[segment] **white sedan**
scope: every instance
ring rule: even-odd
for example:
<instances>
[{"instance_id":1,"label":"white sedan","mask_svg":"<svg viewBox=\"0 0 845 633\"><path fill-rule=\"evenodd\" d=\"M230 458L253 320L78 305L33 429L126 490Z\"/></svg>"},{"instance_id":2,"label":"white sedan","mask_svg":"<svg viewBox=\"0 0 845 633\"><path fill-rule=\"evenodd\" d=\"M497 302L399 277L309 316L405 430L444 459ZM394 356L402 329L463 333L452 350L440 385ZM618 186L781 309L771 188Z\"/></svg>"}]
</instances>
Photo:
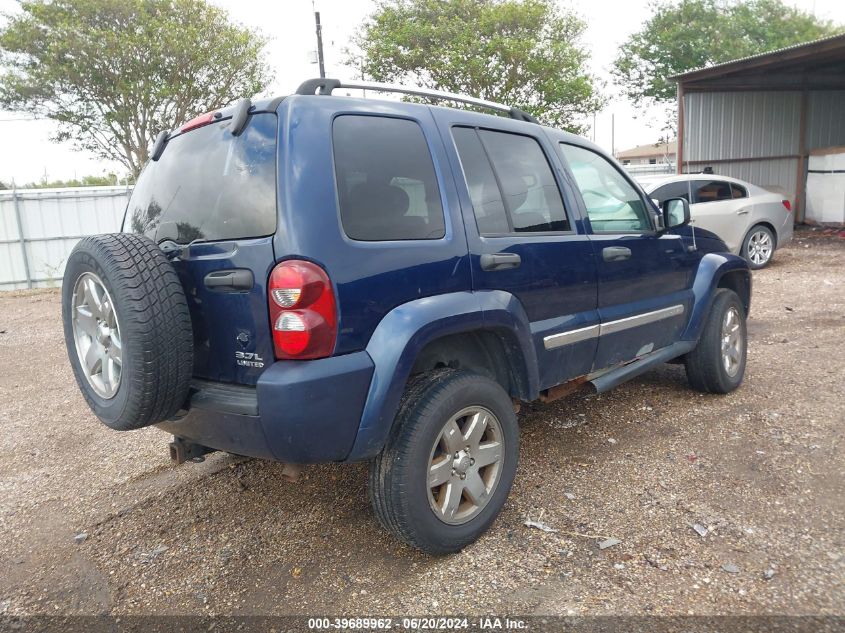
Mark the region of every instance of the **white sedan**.
<instances>
[{"instance_id":1,"label":"white sedan","mask_svg":"<svg viewBox=\"0 0 845 633\"><path fill-rule=\"evenodd\" d=\"M770 262L775 250L791 240L793 233L793 218L790 201L780 194L734 178L709 174L685 174L668 176L642 176L639 180L646 193L660 205L665 199L681 197L688 200L694 226L708 230L719 236L727 245L732 252L745 258L752 269L762 268Z\"/></svg>"}]
</instances>

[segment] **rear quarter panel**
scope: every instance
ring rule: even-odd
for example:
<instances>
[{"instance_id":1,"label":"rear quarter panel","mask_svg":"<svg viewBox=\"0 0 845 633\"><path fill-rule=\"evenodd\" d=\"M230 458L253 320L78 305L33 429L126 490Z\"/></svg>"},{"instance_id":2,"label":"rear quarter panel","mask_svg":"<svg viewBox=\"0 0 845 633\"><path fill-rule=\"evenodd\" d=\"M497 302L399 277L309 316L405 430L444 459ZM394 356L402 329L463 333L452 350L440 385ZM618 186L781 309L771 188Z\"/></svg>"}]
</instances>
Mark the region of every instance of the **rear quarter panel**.
<instances>
[{"instance_id":1,"label":"rear quarter panel","mask_svg":"<svg viewBox=\"0 0 845 633\"><path fill-rule=\"evenodd\" d=\"M766 224L771 226L775 229L778 248L790 241L792 237L794 219L793 214L786 209L782 201L787 197L761 189L754 197L754 205L748 230L758 224Z\"/></svg>"}]
</instances>

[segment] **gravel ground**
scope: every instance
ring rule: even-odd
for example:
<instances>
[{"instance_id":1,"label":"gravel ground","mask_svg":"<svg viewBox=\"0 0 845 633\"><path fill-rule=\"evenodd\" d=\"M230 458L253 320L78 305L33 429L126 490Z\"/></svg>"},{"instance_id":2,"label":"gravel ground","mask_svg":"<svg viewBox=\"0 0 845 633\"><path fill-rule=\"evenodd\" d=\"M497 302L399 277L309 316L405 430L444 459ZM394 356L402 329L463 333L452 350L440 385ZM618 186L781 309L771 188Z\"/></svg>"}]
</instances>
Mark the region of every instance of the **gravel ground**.
<instances>
[{"instance_id":1,"label":"gravel ground","mask_svg":"<svg viewBox=\"0 0 845 633\"><path fill-rule=\"evenodd\" d=\"M397 543L378 527L367 502L365 465L324 465L308 468L297 483L287 483L280 464L212 455L204 463L170 467L166 435L154 428L118 434L101 425L88 410L73 380L64 349L57 292L7 293L0 296L0 589L0 614L484 614L845 614L845 457L843 453L845 366L845 240L802 230L768 269L755 273L747 375L743 387L729 396L704 396L688 390L682 367L667 365L600 397L575 396L549 404L523 406L520 467L510 501L490 532L457 556L430 558ZM530 517L558 531L549 533L523 525ZM601 550L598 543L612 536L621 543Z\"/></svg>"}]
</instances>

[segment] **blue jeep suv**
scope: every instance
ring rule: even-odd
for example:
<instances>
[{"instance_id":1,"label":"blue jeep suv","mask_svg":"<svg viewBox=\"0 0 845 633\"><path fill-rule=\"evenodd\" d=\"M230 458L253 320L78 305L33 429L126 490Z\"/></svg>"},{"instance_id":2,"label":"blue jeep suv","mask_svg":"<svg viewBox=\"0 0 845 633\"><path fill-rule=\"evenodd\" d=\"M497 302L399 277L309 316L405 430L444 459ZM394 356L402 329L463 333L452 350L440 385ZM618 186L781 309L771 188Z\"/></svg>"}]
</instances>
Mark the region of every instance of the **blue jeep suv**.
<instances>
[{"instance_id":1,"label":"blue jeep suv","mask_svg":"<svg viewBox=\"0 0 845 633\"><path fill-rule=\"evenodd\" d=\"M63 288L63 316L68 353L79 387L96 415L114 430L130 430L154 424L175 436L171 449L179 462L215 450L296 464L370 460L370 498L381 525L404 541L432 554L458 551L484 532L502 509L517 470L519 402L553 399L580 388L602 392L663 362L683 362L692 388L711 393L730 393L743 380L751 280L748 265L713 234L690 228L687 201L670 198L658 209L608 154L582 138L543 126L518 109L464 96L407 88L323 80L307 80L293 96L238 105L204 115L158 137L126 210L122 233L83 238L67 262ZM405 102L331 96L338 87L390 90L469 104L472 110Z\"/></svg>"}]
</instances>

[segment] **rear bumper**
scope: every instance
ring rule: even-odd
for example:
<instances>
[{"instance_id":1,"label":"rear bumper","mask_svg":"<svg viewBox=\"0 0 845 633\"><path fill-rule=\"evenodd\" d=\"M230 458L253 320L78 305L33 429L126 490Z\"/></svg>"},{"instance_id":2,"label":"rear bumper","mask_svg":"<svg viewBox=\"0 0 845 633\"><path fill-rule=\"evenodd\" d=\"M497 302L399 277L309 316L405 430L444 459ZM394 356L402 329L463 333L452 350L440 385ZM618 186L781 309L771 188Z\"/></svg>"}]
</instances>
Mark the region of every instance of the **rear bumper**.
<instances>
[{"instance_id":1,"label":"rear bumper","mask_svg":"<svg viewBox=\"0 0 845 633\"><path fill-rule=\"evenodd\" d=\"M159 423L158 427L181 438L216 449L243 455L294 463L341 461L349 454L357 434L374 367L369 354L362 352L317 360L276 362L263 372L255 388L198 381L190 396L187 415L179 419Z\"/></svg>"},{"instance_id":2,"label":"rear bumper","mask_svg":"<svg viewBox=\"0 0 845 633\"><path fill-rule=\"evenodd\" d=\"M794 218L792 213L787 213L787 217L785 218L783 223L777 230L777 238L776 249L786 245L792 240L794 232Z\"/></svg>"}]
</instances>

